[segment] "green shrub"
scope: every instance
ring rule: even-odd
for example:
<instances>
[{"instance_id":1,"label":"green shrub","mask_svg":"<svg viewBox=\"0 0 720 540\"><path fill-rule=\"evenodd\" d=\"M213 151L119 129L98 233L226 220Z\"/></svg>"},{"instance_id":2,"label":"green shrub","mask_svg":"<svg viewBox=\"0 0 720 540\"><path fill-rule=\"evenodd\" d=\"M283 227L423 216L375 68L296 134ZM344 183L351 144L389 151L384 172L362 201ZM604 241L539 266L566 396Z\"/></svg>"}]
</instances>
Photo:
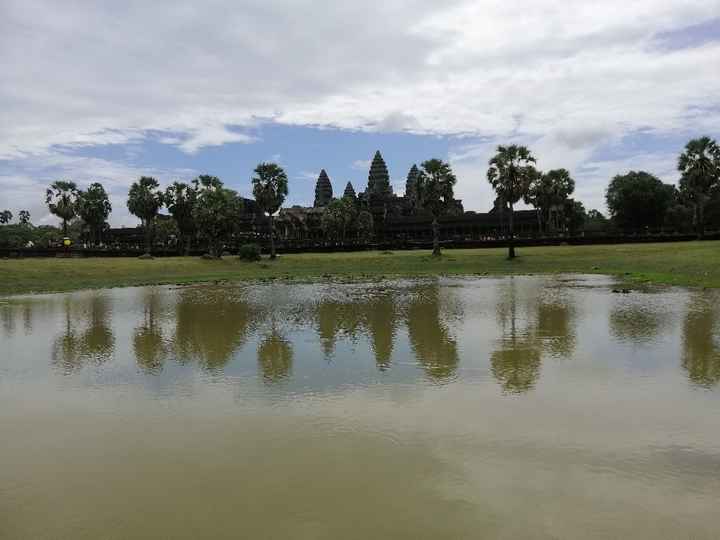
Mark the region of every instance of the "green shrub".
<instances>
[{"instance_id":1,"label":"green shrub","mask_svg":"<svg viewBox=\"0 0 720 540\"><path fill-rule=\"evenodd\" d=\"M239 259L246 261L257 261L261 259L261 252L259 244L245 244L240 247L239 252Z\"/></svg>"}]
</instances>

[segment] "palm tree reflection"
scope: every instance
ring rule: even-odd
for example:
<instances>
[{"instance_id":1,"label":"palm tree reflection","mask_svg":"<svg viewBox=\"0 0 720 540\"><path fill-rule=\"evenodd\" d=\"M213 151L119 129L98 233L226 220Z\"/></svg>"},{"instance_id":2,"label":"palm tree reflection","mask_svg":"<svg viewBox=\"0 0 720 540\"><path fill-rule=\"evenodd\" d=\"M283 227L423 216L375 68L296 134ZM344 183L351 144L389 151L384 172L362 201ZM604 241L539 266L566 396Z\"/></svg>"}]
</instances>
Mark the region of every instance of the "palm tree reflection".
<instances>
[{"instance_id":1,"label":"palm tree reflection","mask_svg":"<svg viewBox=\"0 0 720 540\"><path fill-rule=\"evenodd\" d=\"M454 378L459 362L457 346L441 316L438 285L434 284L421 287L414 291L416 297L408 305L406 322L411 346L416 358L429 378L436 382L446 382Z\"/></svg>"},{"instance_id":2,"label":"palm tree reflection","mask_svg":"<svg viewBox=\"0 0 720 540\"><path fill-rule=\"evenodd\" d=\"M682 353L682 366L686 370L688 378L694 385L706 388L710 388L720 383L720 316L718 312L717 299L709 296L704 293L696 293L690 301L683 326Z\"/></svg>"}]
</instances>

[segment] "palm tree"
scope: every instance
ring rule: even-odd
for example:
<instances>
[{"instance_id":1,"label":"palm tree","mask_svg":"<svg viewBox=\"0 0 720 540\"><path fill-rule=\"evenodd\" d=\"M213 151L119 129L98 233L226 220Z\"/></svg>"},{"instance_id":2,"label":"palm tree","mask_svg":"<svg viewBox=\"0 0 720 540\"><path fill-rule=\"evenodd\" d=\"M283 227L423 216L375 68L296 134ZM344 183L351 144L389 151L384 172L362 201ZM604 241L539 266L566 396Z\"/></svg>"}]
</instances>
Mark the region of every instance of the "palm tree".
<instances>
[{"instance_id":1,"label":"palm tree","mask_svg":"<svg viewBox=\"0 0 720 540\"><path fill-rule=\"evenodd\" d=\"M454 197L453 188L457 180L449 165L441 160L437 159L430 159L421 164L421 171L417 174L415 184L415 192L417 200L420 206L431 214L432 218L433 240L433 256L441 256L439 237L439 228L438 219L452 202Z\"/></svg>"},{"instance_id":2,"label":"palm tree","mask_svg":"<svg viewBox=\"0 0 720 540\"><path fill-rule=\"evenodd\" d=\"M92 233L92 238L95 245L99 242L102 231L112 210L112 206L104 187L99 183L94 183L89 186L87 190L79 192L77 207L77 213L89 227Z\"/></svg>"},{"instance_id":3,"label":"palm tree","mask_svg":"<svg viewBox=\"0 0 720 540\"><path fill-rule=\"evenodd\" d=\"M678 158L678 169L682 174L680 182L680 189L694 203L698 235L701 239L704 234L704 211L710 196L711 190L720 184L720 148L715 140L705 136L688 142L683 153Z\"/></svg>"},{"instance_id":4,"label":"palm tree","mask_svg":"<svg viewBox=\"0 0 720 540\"><path fill-rule=\"evenodd\" d=\"M197 201L197 190L192 186L182 182L175 182L165 190L165 204L176 223L180 234L180 244L185 255L188 255L191 249L192 239L196 232L196 225L193 216L193 211Z\"/></svg>"},{"instance_id":5,"label":"palm tree","mask_svg":"<svg viewBox=\"0 0 720 540\"><path fill-rule=\"evenodd\" d=\"M12 220L13 216L12 212L9 210L4 210L0 212L0 224L7 224Z\"/></svg>"},{"instance_id":6,"label":"palm tree","mask_svg":"<svg viewBox=\"0 0 720 540\"><path fill-rule=\"evenodd\" d=\"M159 183L154 178L142 176L138 181L133 183L129 191L127 206L130 212L141 220L145 234L145 243L146 255L150 255L151 251L152 237L152 229L154 222L159 210L163 205L163 194L159 190Z\"/></svg>"},{"instance_id":7,"label":"palm tree","mask_svg":"<svg viewBox=\"0 0 720 540\"><path fill-rule=\"evenodd\" d=\"M575 182L566 169L555 169L539 175L532 181L524 198L525 203L533 205L537 209L541 232L548 232L548 226L552 224L554 229L558 229L557 216L557 209L564 207L569 196L574 192ZM556 210L555 215L553 221L553 210Z\"/></svg>"},{"instance_id":8,"label":"palm tree","mask_svg":"<svg viewBox=\"0 0 720 540\"><path fill-rule=\"evenodd\" d=\"M487 172L487 178L499 197L509 205L509 244L508 259L515 259L514 236L514 226L513 205L527 195L530 184L537 178L538 173L534 166L536 160L527 147L515 145L505 146L499 145L495 156L489 162L490 167Z\"/></svg>"},{"instance_id":9,"label":"palm tree","mask_svg":"<svg viewBox=\"0 0 720 540\"><path fill-rule=\"evenodd\" d=\"M262 211L268 215L270 231L270 259L276 259L274 236L274 215L280 208L288 193L288 180L285 171L278 165L274 163L260 163L254 170L255 175L252 179L253 189L253 194L258 205Z\"/></svg>"},{"instance_id":10,"label":"palm tree","mask_svg":"<svg viewBox=\"0 0 720 540\"><path fill-rule=\"evenodd\" d=\"M57 216L62 220L63 234L66 237L68 233L67 228L68 222L76 216L79 192L77 186L73 181L61 180L52 183L46 191L46 203L51 213Z\"/></svg>"},{"instance_id":11,"label":"palm tree","mask_svg":"<svg viewBox=\"0 0 720 540\"><path fill-rule=\"evenodd\" d=\"M19 213L19 221L21 225L28 225L30 224L31 216L29 211L27 210L21 210Z\"/></svg>"}]
</instances>

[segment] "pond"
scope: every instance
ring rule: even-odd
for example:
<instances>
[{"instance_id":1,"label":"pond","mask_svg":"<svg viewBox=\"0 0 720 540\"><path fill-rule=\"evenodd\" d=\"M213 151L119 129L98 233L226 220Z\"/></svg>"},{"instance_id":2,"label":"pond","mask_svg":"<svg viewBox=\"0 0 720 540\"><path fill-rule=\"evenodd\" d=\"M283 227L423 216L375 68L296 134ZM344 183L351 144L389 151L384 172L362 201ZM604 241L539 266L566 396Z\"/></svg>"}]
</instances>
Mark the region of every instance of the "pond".
<instances>
[{"instance_id":1,"label":"pond","mask_svg":"<svg viewBox=\"0 0 720 540\"><path fill-rule=\"evenodd\" d=\"M394 539L493 538L717 538L720 524L720 293L713 291L658 287L616 295L614 279L600 276L529 276L479 279L448 278L352 284L270 284L131 288L0 299L0 538L193 538Z\"/></svg>"}]
</instances>

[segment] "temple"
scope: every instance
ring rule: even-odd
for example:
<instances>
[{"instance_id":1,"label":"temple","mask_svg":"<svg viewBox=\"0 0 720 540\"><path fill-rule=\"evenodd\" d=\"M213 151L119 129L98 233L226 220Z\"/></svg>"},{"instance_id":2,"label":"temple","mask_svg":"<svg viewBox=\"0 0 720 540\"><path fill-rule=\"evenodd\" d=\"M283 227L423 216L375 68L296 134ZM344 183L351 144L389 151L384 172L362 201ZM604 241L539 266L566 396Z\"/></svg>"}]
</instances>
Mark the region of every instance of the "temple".
<instances>
[{"instance_id":1,"label":"temple","mask_svg":"<svg viewBox=\"0 0 720 540\"><path fill-rule=\"evenodd\" d=\"M365 210L371 213L373 220L373 241L380 243L391 243L426 242L432 239L431 217L419 207L416 196L416 183L420 170L414 164L407 173L404 195L394 194L387 166L381 154L378 150L372 160L368 174L367 188L358 194L351 182L347 182L342 197L353 200L359 210ZM314 203L312 207L294 206L281 209L276 220L276 229L279 241L288 245L307 246L323 241L326 237L322 229L322 216L327 206L333 199L333 188L331 178L323 168L316 182ZM449 206L445 214L440 220L441 240L480 240L504 237L507 225L507 211L497 200L490 212L484 213L464 210L461 200L455 199ZM537 215L534 210L515 211L515 231L519 236L538 233ZM253 220L257 229L263 229L258 220Z\"/></svg>"}]
</instances>

